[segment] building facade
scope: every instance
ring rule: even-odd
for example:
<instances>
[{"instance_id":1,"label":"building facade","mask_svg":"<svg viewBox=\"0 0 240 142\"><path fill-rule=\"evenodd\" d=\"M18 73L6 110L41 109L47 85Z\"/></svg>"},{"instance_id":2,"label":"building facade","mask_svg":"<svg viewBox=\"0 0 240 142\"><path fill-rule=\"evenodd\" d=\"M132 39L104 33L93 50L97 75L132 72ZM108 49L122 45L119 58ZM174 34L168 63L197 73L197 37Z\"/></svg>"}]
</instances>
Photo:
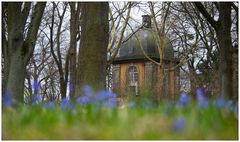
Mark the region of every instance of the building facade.
<instances>
[{"instance_id":1,"label":"building facade","mask_svg":"<svg viewBox=\"0 0 240 142\"><path fill-rule=\"evenodd\" d=\"M136 31L131 37L127 37L128 40L124 43L120 49L119 54L113 62L113 91L117 92L123 96L128 94L132 94L138 96L141 90L147 87L151 90L153 95L160 92L153 91L160 87L158 80L160 76L159 70L159 66L155 63L149 60L146 55L153 60L159 62L160 59L158 47L156 41L156 34L153 30L151 26L151 17L147 15L142 15L142 22L143 26ZM160 93L161 98L170 98L174 99L176 94L178 93L179 87L179 72L177 68L173 69L169 69L175 67L178 61L174 57L174 53L173 48L170 43L168 39L164 39L165 43L163 51L163 67L168 70L164 71L163 82L163 90L161 94Z\"/></svg>"}]
</instances>

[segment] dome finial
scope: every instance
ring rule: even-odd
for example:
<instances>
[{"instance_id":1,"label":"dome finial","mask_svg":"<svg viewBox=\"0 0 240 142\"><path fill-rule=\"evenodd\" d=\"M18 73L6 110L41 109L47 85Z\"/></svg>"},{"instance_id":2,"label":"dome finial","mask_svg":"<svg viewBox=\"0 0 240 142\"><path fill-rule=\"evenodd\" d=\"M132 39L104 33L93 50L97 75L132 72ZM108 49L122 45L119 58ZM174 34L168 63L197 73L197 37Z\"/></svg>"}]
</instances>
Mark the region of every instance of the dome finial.
<instances>
[{"instance_id":1,"label":"dome finial","mask_svg":"<svg viewBox=\"0 0 240 142\"><path fill-rule=\"evenodd\" d=\"M151 19L150 15L142 15L142 23L145 28L151 28Z\"/></svg>"}]
</instances>

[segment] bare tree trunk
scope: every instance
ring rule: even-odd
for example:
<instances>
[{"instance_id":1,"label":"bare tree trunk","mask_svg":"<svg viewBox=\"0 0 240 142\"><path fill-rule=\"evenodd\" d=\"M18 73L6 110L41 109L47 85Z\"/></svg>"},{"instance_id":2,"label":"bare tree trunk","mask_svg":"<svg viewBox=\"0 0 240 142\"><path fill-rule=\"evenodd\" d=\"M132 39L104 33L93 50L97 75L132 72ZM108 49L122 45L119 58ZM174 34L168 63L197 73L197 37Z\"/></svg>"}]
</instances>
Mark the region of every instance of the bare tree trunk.
<instances>
[{"instance_id":1,"label":"bare tree trunk","mask_svg":"<svg viewBox=\"0 0 240 142\"><path fill-rule=\"evenodd\" d=\"M71 99L74 99L75 92L76 80L76 69L77 62L76 58L77 54L77 36L79 32L80 14L80 3L72 2L70 4L71 11L70 28L70 47L68 52L69 58L69 71L70 75L69 82L70 82L69 87L69 95Z\"/></svg>"},{"instance_id":2,"label":"bare tree trunk","mask_svg":"<svg viewBox=\"0 0 240 142\"><path fill-rule=\"evenodd\" d=\"M37 37L37 33L40 25L41 20L46 4L45 2L40 2L35 5L32 15L30 25L26 34L26 38L24 38L24 31L27 20L31 7L31 3L27 2L26 2L23 7L23 3L18 3L14 2L16 3L8 3L7 8L7 15L8 19L7 23L8 29L8 47L10 56L9 67L9 72L7 82L7 87L6 93L11 93L14 97L16 99L20 101L23 101L24 91L24 82L26 71L26 66L29 60L32 55Z\"/></svg>"},{"instance_id":3,"label":"bare tree trunk","mask_svg":"<svg viewBox=\"0 0 240 142\"><path fill-rule=\"evenodd\" d=\"M78 59L77 80L77 85L76 96L79 96L81 94L81 90L80 90L83 85L89 85L96 89L104 89L106 82L106 77L107 55L107 49L109 37L109 27L108 16L109 6L107 2L96 2L94 3L81 3L82 11L81 15L82 19L81 28L81 33L80 46Z\"/></svg>"},{"instance_id":4,"label":"bare tree trunk","mask_svg":"<svg viewBox=\"0 0 240 142\"><path fill-rule=\"evenodd\" d=\"M217 36L220 49L220 57L221 83L221 95L226 96L227 96L231 99L233 99L233 77L232 79L233 71L232 51L231 34L231 3L220 3L219 5L220 7L219 8L221 25L219 29L217 31Z\"/></svg>"},{"instance_id":5,"label":"bare tree trunk","mask_svg":"<svg viewBox=\"0 0 240 142\"><path fill-rule=\"evenodd\" d=\"M7 92L5 93L9 93L13 95L14 95L15 99L23 101L24 91L24 82L25 76L26 64L23 62L25 62L22 57L23 56L19 56L21 51L18 51L14 53L16 54L12 54L11 59L11 63L9 69L9 75L7 83ZM21 47L16 47L19 48Z\"/></svg>"}]
</instances>

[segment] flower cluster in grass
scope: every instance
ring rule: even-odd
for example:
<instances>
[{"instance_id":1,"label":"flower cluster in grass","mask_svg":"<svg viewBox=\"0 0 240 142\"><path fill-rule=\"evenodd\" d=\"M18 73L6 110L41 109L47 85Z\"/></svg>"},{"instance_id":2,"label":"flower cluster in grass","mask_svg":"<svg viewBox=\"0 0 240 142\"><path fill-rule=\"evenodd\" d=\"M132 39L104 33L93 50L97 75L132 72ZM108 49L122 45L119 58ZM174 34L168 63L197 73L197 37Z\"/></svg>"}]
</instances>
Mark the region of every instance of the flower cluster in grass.
<instances>
[{"instance_id":1,"label":"flower cluster in grass","mask_svg":"<svg viewBox=\"0 0 240 142\"><path fill-rule=\"evenodd\" d=\"M61 109L65 111L66 110L75 110L76 108L75 104L69 99L65 98L64 98L61 103L60 106L61 104Z\"/></svg>"},{"instance_id":2,"label":"flower cluster in grass","mask_svg":"<svg viewBox=\"0 0 240 142\"><path fill-rule=\"evenodd\" d=\"M13 107L13 95L11 91L5 91L7 92L3 95L2 102L3 106L9 107Z\"/></svg>"},{"instance_id":3,"label":"flower cluster in grass","mask_svg":"<svg viewBox=\"0 0 240 142\"><path fill-rule=\"evenodd\" d=\"M178 132L184 130L184 129L186 126L186 120L182 117L177 117L174 122L172 128L173 131Z\"/></svg>"},{"instance_id":4,"label":"flower cluster in grass","mask_svg":"<svg viewBox=\"0 0 240 142\"><path fill-rule=\"evenodd\" d=\"M82 88L83 92L83 96L79 97L76 99L76 103L82 105L80 106L89 105L104 106L113 108L117 106L117 96L116 94L112 92L107 90L103 90L96 92L94 92L92 88L88 85L86 85ZM197 104L199 108L207 108L211 102L213 104L218 108L220 109L222 108L226 108L232 111L238 112L238 103L234 104L232 100L228 100L223 97L220 97L215 100L211 101L209 99L206 95L206 91L203 89L199 88L196 90L195 97L196 95ZM191 96L184 92L179 95L179 98L176 103L178 107L184 108L186 106L190 104L192 100ZM6 92L3 96L2 100L2 104L7 107L12 107L13 105L13 95L11 91L6 91ZM72 101L66 98L65 98L61 101L60 105L63 110L67 109L71 109L75 108L75 103ZM33 95L31 101L32 99L32 104L38 104L43 101L40 95ZM52 108L56 106L57 103L51 101L49 102L43 102L43 106L48 108ZM146 107L150 106L154 106L152 101L150 100L146 100L148 101L141 101L143 102L139 105L143 106L142 105ZM38 82L34 82L33 87L34 89L38 90L39 88L39 84ZM132 100L129 104L131 108L136 106L137 104L133 101ZM170 104L174 106L174 103Z\"/></svg>"},{"instance_id":5,"label":"flower cluster in grass","mask_svg":"<svg viewBox=\"0 0 240 142\"><path fill-rule=\"evenodd\" d=\"M113 108L117 106L117 95L115 93L105 90L100 91L95 93L90 86L87 85L83 87L83 91L84 95L78 98L77 98L76 102L82 106L90 104L98 106L104 106Z\"/></svg>"},{"instance_id":6,"label":"flower cluster in grass","mask_svg":"<svg viewBox=\"0 0 240 142\"><path fill-rule=\"evenodd\" d=\"M37 104L41 102L42 100L41 96L39 95L34 95L30 98L32 98L32 104Z\"/></svg>"},{"instance_id":7,"label":"flower cluster in grass","mask_svg":"<svg viewBox=\"0 0 240 142\"><path fill-rule=\"evenodd\" d=\"M238 112L238 103L237 101L235 105L232 100L228 100L222 96L221 96L215 100L211 100L207 97L206 92L204 89L200 88L199 87L196 91L195 96L197 102L197 106L201 109L205 109L212 105L219 109L226 109L232 112ZM192 97L186 93L181 93L179 98L177 102L177 106L181 108L183 108L190 104L192 100Z\"/></svg>"},{"instance_id":8,"label":"flower cluster in grass","mask_svg":"<svg viewBox=\"0 0 240 142\"><path fill-rule=\"evenodd\" d=\"M117 96L116 94L112 92L107 90L103 90L96 92L94 92L92 88L88 85L86 85L82 88L83 92L83 96L79 97L74 101L68 100L70 99L64 98L60 103L61 109L63 110L67 110L76 109L76 105L78 104L81 106L91 105L108 107L112 108L117 107ZM201 109L208 108L210 104L210 103L219 109L227 109L231 111L232 112L238 112L238 103L234 104L232 100L228 100L223 97L220 97L215 100L210 101L210 99L206 96L206 92L204 89L198 88L196 91L195 96L197 102L197 106ZM180 94L179 98L176 103L172 103L170 104L172 108L175 104L179 107L183 108L189 105L192 101L193 100L191 96L184 92ZM53 101L50 101L44 102L39 94L32 96L32 104L34 105L38 104L42 104L44 108L50 108L52 109L56 107L58 103ZM3 106L8 107L13 107L13 95L11 91L5 91L7 92L3 95L2 102ZM149 100L145 100L140 103L140 106L142 106L146 108L150 107L154 107L153 101ZM129 104L130 108L134 107L139 106L139 103L134 102L136 101L131 101ZM37 90L39 89L39 84L40 83L36 82L33 84L33 88Z\"/></svg>"},{"instance_id":9,"label":"flower cluster in grass","mask_svg":"<svg viewBox=\"0 0 240 142\"><path fill-rule=\"evenodd\" d=\"M209 100L206 96L205 91L202 89L200 88L196 90L196 97L198 102L198 106L201 108L207 108L209 105Z\"/></svg>"},{"instance_id":10,"label":"flower cluster in grass","mask_svg":"<svg viewBox=\"0 0 240 142\"><path fill-rule=\"evenodd\" d=\"M211 111L204 111L209 110L217 111L222 109L226 109L231 112L238 114L238 103L234 104L234 102L230 100L225 99L224 97L220 97L215 100L210 100L206 95L206 93L202 88L197 89L194 97L184 92L180 94L178 99L175 102L173 101L157 106L150 100L145 100L139 103L132 100L129 103L129 111L131 115L143 115L145 112L150 114L154 112L154 116L155 114L154 108L160 110L161 115L165 113L165 116L169 117L170 122L169 129L173 132L180 133L185 131L191 126L191 122L188 113L187 115L183 114L190 111L188 110L209 114L207 113ZM109 112L111 119L113 115L112 112L118 112L117 110L123 110L121 109L111 109L118 107L117 102L117 95L111 91L101 90L96 92L89 86L87 85L82 87L83 94L74 101L67 98L63 98L61 102L47 101L42 100L41 96L37 95L32 97L32 106L41 106L39 107L45 110L50 110L58 113L60 109L60 115L62 111L64 115L65 114L70 114L70 115L94 110L94 113L86 113L89 117L96 116L93 114L100 114L103 112L107 117ZM13 94L9 91L4 94L2 101L2 104L6 107L13 107ZM129 112L124 110L117 115L123 118L130 118L130 116L126 113ZM109 109L98 109L103 107L111 108ZM74 111L79 109L81 111ZM182 114L178 114L179 111ZM207 114L203 116L208 116ZM71 113L64 113L69 112ZM206 121L207 119L203 120ZM193 99L196 98L196 100Z\"/></svg>"},{"instance_id":11,"label":"flower cluster in grass","mask_svg":"<svg viewBox=\"0 0 240 142\"><path fill-rule=\"evenodd\" d=\"M185 93L181 93L177 104L181 107L184 107L189 104L191 100L191 96L190 96Z\"/></svg>"},{"instance_id":12,"label":"flower cluster in grass","mask_svg":"<svg viewBox=\"0 0 240 142\"><path fill-rule=\"evenodd\" d=\"M46 101L48 102L43 103L43 107L49 109L54 109L56 106L55 102L51 101Z\"/></svg>"}]
</instances>

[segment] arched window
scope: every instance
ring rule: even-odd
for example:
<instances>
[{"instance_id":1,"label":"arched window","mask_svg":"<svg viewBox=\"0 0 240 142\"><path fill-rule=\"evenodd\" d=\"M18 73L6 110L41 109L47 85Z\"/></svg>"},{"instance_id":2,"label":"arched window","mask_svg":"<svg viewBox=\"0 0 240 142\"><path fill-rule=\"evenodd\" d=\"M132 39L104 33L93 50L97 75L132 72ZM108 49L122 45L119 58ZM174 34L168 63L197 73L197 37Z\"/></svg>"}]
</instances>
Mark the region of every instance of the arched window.
<instances>
[{"instance_id":1,"label":"arched window","mask_svg":"<svg viewBox=\"0 0 240 142\"><path fill-rule=\"evenodd\" d=\"M127 75L127 84L129 91L130 91L136 95L137 95L138 91L138 71L136 66L131 66L128 68Z\"/></svg>"}]
</instances>

